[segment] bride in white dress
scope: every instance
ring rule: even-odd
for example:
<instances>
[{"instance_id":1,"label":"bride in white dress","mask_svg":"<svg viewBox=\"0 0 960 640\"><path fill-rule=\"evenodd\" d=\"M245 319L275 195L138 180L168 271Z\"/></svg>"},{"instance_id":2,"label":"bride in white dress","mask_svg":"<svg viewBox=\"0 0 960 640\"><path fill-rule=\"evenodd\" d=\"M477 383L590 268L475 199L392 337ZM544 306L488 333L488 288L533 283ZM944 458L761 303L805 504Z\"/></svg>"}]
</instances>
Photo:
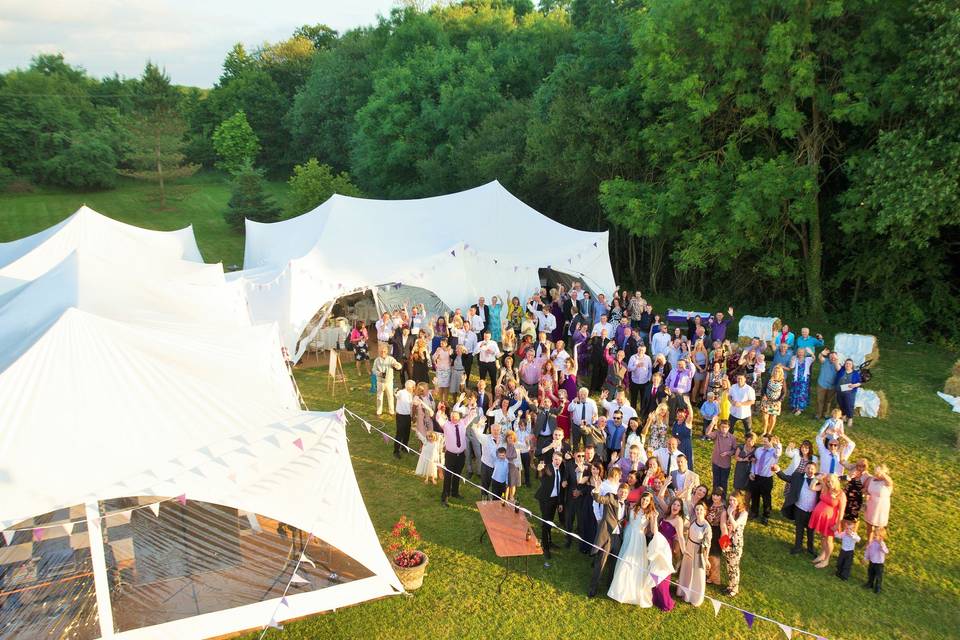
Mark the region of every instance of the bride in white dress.
<instances>
[{"instance_id":1,"label":"bride in white dress","mask_svg":"<svg viewBox=\"0 0 960 640\"><path fill-rule=\"evenodd\" d=\"M673 572L669 545L658 529L657 514L652 495L648 490L641 495L639 502L628 511L628 521L619 556L624 559L617 562L608 596L621 603L636 605L645 608L653 606L652 591L656 581ZM651 569L658 570L658 578L652 578L650 574ZM648 534L653 536L649 545L646 538ZM668 564L670 571L665 572Z\"/></svg>"}]
</instances>

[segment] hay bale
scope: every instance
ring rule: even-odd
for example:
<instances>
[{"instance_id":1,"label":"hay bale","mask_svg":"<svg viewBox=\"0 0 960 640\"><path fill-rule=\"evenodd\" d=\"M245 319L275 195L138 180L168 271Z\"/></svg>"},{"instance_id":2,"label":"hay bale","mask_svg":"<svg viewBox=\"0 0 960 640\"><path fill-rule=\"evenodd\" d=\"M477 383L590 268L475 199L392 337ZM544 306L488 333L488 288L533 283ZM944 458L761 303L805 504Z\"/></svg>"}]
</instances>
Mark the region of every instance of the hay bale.
<instances>
[{"instance_id":1,"label":"hay bale","mask_svg":"<svg viewBox=\"0 0 960 640\"><path fill-rule=\"evenodd\" d=\"M775 318L772 327L772 333L774 337L781 331L782 327L782 322L780 318Z\"/></svg>"},{"instance_id":2,"label":"hay bale","mask_svg":"<svg viewBox=\"0 0 960 640\"><path fill-rule=\"evenodd\" d=\"M944 386L944 393L953 396L960 396L960 376L954 375L947 379Z\"/></svg>"},{"instance_id":3,"label":"hay bale","mask_svg":"<svg viewBox=\"0 0 960 640\"><path fill-rule=\"evenodd\" d=\"M739 336L737 342L738 345L742 348L748 347L752 341L752 337L748 336Z\"/></svg>"},{"instance_id":4,"label":"hay bale","mask_svg":"<svg viewBox=\"0 0 960 640\"><path fill-rule=\"evenodd\" d=\"M884 419L888 417L889 411L889 404L887 398L883 390L879 390L876 392L880 402L877 418L880 419Z\"/></svg>"},{"instance_id":5,"label":"hay bale","mask_svg":"<svg viewBox=\"0 0 960 640\"><path fill-rule=\"evenodd\" d=\"M956 377L960 377L960 360L957 360L954 364L951 370L951 376Z\"/></svg>"},{"instance_id":6,"label":"hay bale","mask_svg":"<svg viewBox=\"0 0 960 640\"><path fill-rule=\"evenodd\" d=\"M871 366L875 365L879 359L880 355L879 348L879 340L876 336L872 336L874 339L874 344L873 348L869 354L867 354L866 359L871 361Z\"/></svg>"}]
</instances>

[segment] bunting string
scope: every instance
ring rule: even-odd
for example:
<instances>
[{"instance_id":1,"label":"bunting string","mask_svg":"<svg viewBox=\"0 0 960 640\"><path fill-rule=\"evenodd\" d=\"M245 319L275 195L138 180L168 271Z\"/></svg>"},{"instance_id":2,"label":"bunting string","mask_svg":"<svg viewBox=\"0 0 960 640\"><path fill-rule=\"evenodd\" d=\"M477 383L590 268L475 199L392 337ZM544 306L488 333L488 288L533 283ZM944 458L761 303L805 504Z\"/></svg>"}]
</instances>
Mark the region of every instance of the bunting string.
<instances>
[{"instance_id":1,"label":"bunting string","mask_svg":"<svg viewBox=\"0 0 960 640\"><path fill-rule=\"evenodd\" d=\"M763 620L778 626L785 635L790 639L794 633L802 634L818 640L827 640L825 636L792 626L762 615L755 613L689 588L684 588L688 591L695 593L701 593L712 605L717 616L722 607L727 607L740 613L748 627L752 630L755 620ZM599 551L604 551L601 547L575 533L567 531L553 522L545 519L535 514L529 509L507 502L503 497L496 494L458 473L451 470L439 462L436 466L458 478L464 483L476 488L493 499L499 500L512 507L517 506L524 514L533 519L549 526L559 533L579 541ZM377 427L361 416L344 407L340 410L360 421L369 434L373 429L381 435L385 443L393 442L404 448L410 453L420 453L411 447L401 442L388 433ZM636 568L641 568L631 560L609 552L609 556ZM674 586L681 586L676 582L670 579L670 584Z\"/></svg>"}]
</instances>

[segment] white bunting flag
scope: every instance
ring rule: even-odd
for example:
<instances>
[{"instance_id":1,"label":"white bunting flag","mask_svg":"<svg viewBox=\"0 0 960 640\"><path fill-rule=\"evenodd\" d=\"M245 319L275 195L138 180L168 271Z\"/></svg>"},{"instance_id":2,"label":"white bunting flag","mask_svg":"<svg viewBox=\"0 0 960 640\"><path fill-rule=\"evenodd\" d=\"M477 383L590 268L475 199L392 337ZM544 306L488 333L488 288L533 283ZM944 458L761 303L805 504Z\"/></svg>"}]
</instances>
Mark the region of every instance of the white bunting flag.
<instances>
[{"instance_id":1,"label":"white bunting flag","mask_svg":"<svg viewBox=\"0 0 960 640\"><path fill-rule=\"evenodd\" d=\"M160 507L160 502L157 502L149 504L149 508L152 512L155 517L159 517Z\"/></svg>"},{"instance_id":2,"label":"white bunting flag","mask_svg":"<svg viewBox=\"0 0 960 640\"><path fill-rule=\"evenodd\" d=\"M282 606L289 607L289 604L287 599L285 596L281 598L281 603L280 603Z\"/></svg>"},{"instance_id":3,"label":"white bunting flag","mask_svg":"<svg viewBox=\"0 0 960 640\"><path fill-rule=\"evenodd\" d=\"M69 537L72 533L75 523L72 521L68 521L62 525L66 535Z\"/></svg>"},{"instance_id":4,"label":"white bunting flag","mask_svg":"<svg viewBox=\"0 0 960 640\"><path fill-rule=\"evenodd\" d=\"M793 631L792 627L782 623L777 623L781 630L784 634L788 640L792 639L792 631Z\"/></svg>"},{"instance_id":5,"label":"white bunting flag","mask_svg":"<svg viewBox=\"0 0 960 640\"><path fill-rule=\"evenodd\" d=\"M5 529L2 533L6 546L10 546L13 539L17 531L13 530L7 531Z\"/></svg>"},{"instance_id":6,"label":"white bunting flag","mask_svg":"<svg viewBox=\"0 0 960 640\"><path fill-rule=\"evenodd\" d=\"M310 584L308 580L302 577L295 572L290 580L291 584Z\"/></svg>"},{"instance_id":7,"label":"white bunting flag","mask_svg":"<svg viewBox=\"0 0 960 640\"><path fill-rule=\"evenodd\" d=\"M316 568L316 565L312 559L307 556L305 552L302 555L301 561L311 566L312 567Z\"/></svg>"},{"instance_id":8,"label":"white bunting flag","mask_svg":"<svg viewBox=\"0 0 960 640\"><path fill-rule=\"evenodd\" d=\"M116 514L121 522L126 523L130 523L132 515L132 510L127 510L125 511L121 511Z\"/></svg>"},{"instance_id":9,"label":"white bunting flag","mask_svg":"<svg viewBox=\"0 0 960 640\"><path fill-rule=\"evenodd\" d=\"M283 629L283 626L279 623L277 622L275 618L271 618L271 619L268 625L269 627L274 629L281 630Z\"/></svg>"},{"instance_id":10,"label":"white bunting flag","mask_svg":"<svg viewBox=\"0 0 960 640\"><path fill-rule=\"evenodd\" d=\"M718 615L721 607L721 602L712 598L709 598L715 612L715 617Z\"/></svg>"}]
</instances>

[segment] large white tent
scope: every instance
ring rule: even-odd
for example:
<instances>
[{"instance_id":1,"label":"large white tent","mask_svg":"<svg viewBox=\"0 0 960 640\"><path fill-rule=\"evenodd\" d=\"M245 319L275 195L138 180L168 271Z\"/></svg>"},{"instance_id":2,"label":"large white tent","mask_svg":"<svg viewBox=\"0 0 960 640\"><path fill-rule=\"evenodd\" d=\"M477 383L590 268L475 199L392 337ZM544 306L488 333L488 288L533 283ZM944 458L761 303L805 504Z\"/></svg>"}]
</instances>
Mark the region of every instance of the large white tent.
<instances>
[{"instance_id":1,"label":"large white tent","mask_svg":"<svg viewBox=\"0 0 960 640\"><path fill-rule=\"evenodd\" d=\"M85 241L67 243L60 260L34 275L24 271L0 302L0 605L0 635L147 638L206 638L341 607L403 590L379 545L353 474L341 415L302 411L282 353L276 324L251 325L239 285L227 283L219 266L185 263L175 247L158 251L150 236L129 233L120 252ZM11 265L37 252L44 239L30 247L5 245Z\"/></svg>"},{"instance_id":2,"label":"large white tent","mask_svg":"<svg viewBox=\"0 0 960 640\"><path fill-rule=\"evenodd\" d=\"M100 214L86 206L82 206L75 213L48 229L22 239L0 244L0 299L5 294L39 277L57 265L75 251L83 249L94 255L109 257L112 261L132 265L150 265L146 268L156 269L159 262L167 264L185 261L201 263L202 259L191 227L168 232L148 230L122 223ZM210 270L216 265L209 265Z\"/></svg>"},{"instance_id":3,"label":"large white tent","mask_svg":"<svg viewBox=\"0 0 960 640\"><path fill-rule=\"evenodd\" d=\"M255 321L278 321L285 346L298 358L306 347L300 336L320 307L348 292L397 283L427 289L451 308L471 305L480 296L526 295L540 286L539 269L550 269L580 279L591 289L610 293L615 285L609 257L607 232L583 232L561 224L532 209L495 181L476 188L443 196L409 200L376 200L335 195L311 212L289 220L268 224L246 221L245 270L227 277L242 279L247 286L251 315Z\"/></svg>"}]
</instances>

